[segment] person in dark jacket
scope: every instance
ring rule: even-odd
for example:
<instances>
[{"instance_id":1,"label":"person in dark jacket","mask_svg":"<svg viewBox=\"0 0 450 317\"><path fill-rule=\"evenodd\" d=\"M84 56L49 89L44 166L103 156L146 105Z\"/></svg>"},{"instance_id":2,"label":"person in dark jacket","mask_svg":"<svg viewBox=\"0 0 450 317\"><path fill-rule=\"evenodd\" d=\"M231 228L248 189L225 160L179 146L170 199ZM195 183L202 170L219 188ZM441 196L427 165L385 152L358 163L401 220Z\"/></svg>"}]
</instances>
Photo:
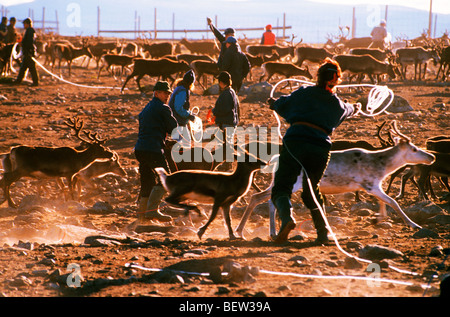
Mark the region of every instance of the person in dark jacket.
<instances>
[{"instance_id":1,"label":"person in dark jacket","mask_svg":"<svg viewBox=\"0 0 450 317\"><path fill-rule=\"evenodd\" d=\"M186 72L181 80L177 81L176 86L169 100L169 105L172 111L174 116L177 120L179 128L179 133L182 137L183 141L187 143L186 145L190 147L190 143L191 139L189 130L187 127L189 121L194 121L196 117L192 113L190 109L190 94L193 88L195 80L195 75L193 70L188 70L190 71Z\"/></svg>"},{"instance_id":2,"label":"person in dark jacket","mask_svg":"<svg viewBox=\"0 0 450 317\"><path fill-rule=\"evenodd\" d=\"M242 52L237 44L237 40L233 37L228 37L226 41L225 41L227 48L223 56L222 63L219 67L219 71L227 71L231 76L232 82L232 86L236 93L238 94L242 85L243 80L247 75L250 70L250 64L246 55Z\"/></svg>"},{"instance_id":3,"label":"person in dark jacket","mask_svg":"<svg viewBox=\"0 0 450 317\"><path fill-rule=\"evenodd\" d=\"M229 73L223 70L217 77L219 82L220 94L217 100L213 109L212 108L212 113L215 117L215 123L219 128L222 135L217 139L225 140L232 144L232 141L234 137L234 131L239 122L238 112L239 106L239 100L235 92L232 87L232 81L231 77Z\"/></svg>"},{"instance_id":4,"label":"person in dark jacket","mask_svg":"<svg viewBox=\"0 0 450 317\"><path fill-rule=\"evenodd\" d=\"M8 20L7 17L2 17L2 19L0 25L0 43L4 43L5 37L6 39L7 31L7 24Z\"/></svg>"},{"instance_id":5,"label":"person in dark jacket","mask_svg":"<svg viewBox=\"0 0 450 317\"><path fill-rule=\"evenodd\" d=\"M235 36L235 31L233 28L229 28L225 29L223 34L214 26L211 19L207 17L207 23L217 40L220 44L220 51L217 64L218 64L219 68L222 63L223 56L227 48L225 42L230 36Z\"/></svg>"},{"instance_id":6,"label":"person in dark jacket","mask_svg":"<svg viewBox=\"0 0 450 317\"><path fill-rule=\"evenodd\" d=\"M36 49L35 44L35 39L36 33L32 25L32 21L29 17L22 22L26 31L21 42L23 56L22 61L15 84L20 84L24 78L26 70L28 69L30 73L33 82L32 86L38 86L39 82L39 77L36 68L36 64L33 58L34 58Z\"/></svg>"},{"instance_id":7,"label":"person in dark jacket","mask_svg":"<svg viewBox=\"0 0 450 317\"><path fill-rule=\"evenodd\" d=\"M139 163L140 184L139 203L139 220L150 219L154 219L166 222L171 221L171 217L163 214L159 211L159 204L165 192L154 169L157 167L163 167L166 171L171 172L164 155L165 142L174 129L178 127L177 121L173 115L171 110L167 103L172 92L168 82L157 82L154 88L154 95L152 99L139 114L139 127L138 138L134 150L135 156Z\"/></svg>"},{"instance_id":8,"label":"person in dark jacket","mask_svg":"<svg viewBox=\"0 0 450 317\"><path fill-rule=\"evenodd\" d=\"M274 110L290 124L283 138L283 146L280 152L278 169L275 173L274 186L272 190L271 197L281 220L281 227L275 239L276 244L286 242L290 231L295 228L295 222L292 216L292 207L290 199L294 185L303 168L306 172L311 182L313 192L311 192L305 173L303 177L303 191L301 196L305 205L310 211L317 233L316 244L328 243L327 231L325 222L314 200L313 194L322 208L323 199L318 186L329 161L331 144L330 134L346 119L350 117L360 108L360 104L354 105L342 101L335 93L334 87L340 82L341 70L338 63L328 58L319 68L316 86L301 87L288 96L282 96L278 99L268 98L270 109Z\"/></svg>"}]
</instances>

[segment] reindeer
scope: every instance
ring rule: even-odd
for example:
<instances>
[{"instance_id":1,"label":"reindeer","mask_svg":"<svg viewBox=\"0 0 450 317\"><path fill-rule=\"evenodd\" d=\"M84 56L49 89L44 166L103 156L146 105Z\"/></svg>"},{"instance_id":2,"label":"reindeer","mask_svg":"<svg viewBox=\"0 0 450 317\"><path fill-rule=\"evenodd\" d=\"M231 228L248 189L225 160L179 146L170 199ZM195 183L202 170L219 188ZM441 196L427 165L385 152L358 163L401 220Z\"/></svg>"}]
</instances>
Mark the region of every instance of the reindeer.
<instances>
[{"instance_id":1,"label":"reindeer","mask_svg":"<svg viewBox=\"0 0 450 317\"><path fill-rule=\"evenodd\" d=\"M380 221L387 216L386 211L386 204L392 207L408 226L409 225L414 228L421 228L418 224L414 223L402 210L396 201L387 195L382 189L382 181L389 175L400 168L408 164L432 164L435 159L434 155L420 149L411 143L410 138L400 133L394 120L392 133L395 134L395 145L386 149L371 151L356 148L340 151L332 151L329 163L319 185L321 193L326 194L338 194L360 190L362 190L378 198L380 205L380 214L377 221ZM264 191L253 196L242 217L239 225L236 230L237 234L242 237L245 224L255 206L270 199L271 191L274 182ZM294 186L293 192L300 190L302 187L303 172L298 178ZM270 223L270 233L273 237L275 233L274 213L272 209Z\"/></svg>"},{"instance_id":2,"label":"reindeer","mask_svg":"<svg viewBox=\"0 0 450 317\"><path fill-rule=\"evenodd\" d=\"M205 54L211 56L216 56L219 54L219 50L217 47L216 43L213 41L190 41L185 38L182 38L179 43L180 45L184 45L192 54Z\"/></svg>"},{"instance_id":3,"label":"reindeer","mask_svg":"<svg viewBox=\"0 0 450 317\"><path fill-rule=\"evenodd\" d=\"M155 60L150 60L138 58L134 60L134 64L132 73L127 77L122 87L121 91L122 93L127 83L131 78L135 77L136 82L140 91L143 92L142 88L140 85L140 81L145 75L152 76L162 77L163 79L170 78L172 83L176 80L170 76L179 73L188 71L190 68L186 62L182 61L174 61L164 58L159 59Z\"/></svg>"},{"instance_id":4,"label":"reindeer","mask_svg":"<svg viewBox=\"0 0 450 317\"><path fill-rule=\"evenodd\" d=\"M5 170L2 182L5 198L8 202L9 206L15 208L16 206L10 195L10 186L22 177L45 178L63 177L67 180L72 198L74 198L74 183L73 179L74 175L97 159L112 159L113 153L103 145L106 139L100 139L97 134L84 131L87 139L82 138L80 134L83 127L84 123L77 118L73 118L64 123L75 131L77 138L81 140L87 144L87 148L83 150L77 150L71 147L39 147L22 145L11 148L10 153L2 154L3 164Z\"/></svg>"},{"instance_id":5,"label":"reindeer","mask_svg":"<svg viewBox=\"0 0 450 317\"><path fill-rule=\"evenodd\" d=\"M121 68L121 76L124 72L125 68L133 64L133 62L136 57L134 56L128 55L110 54L106 54L102 56L102 64L99 68L98 77L99 80L101 72L106 65L106 71L111 71L112 74L114 73L111 70L111 66L120 66Z\"/></svg>"},{"instance_id":6,"label":"reindeer","mask_svg":"<svg viewBox=\"0 0 450 317\"><path fill-rule=\"evenodd\" d=\"M414 80L418 80L425 79L426 70L427 66L427 63L431 58L436 66L439 61L439 57L435 49L426 49L422 47L408 47L396 50L396 59L397 63L401 65L402 69L401 73L404 80L406 80L406 75L407 67L410 63L414 65ZM423 75L422 72L422 64L423 66Z\"/></svg>"},{"instance_id":7,"label":"reindeer","mask_svg":"<svg viewBox=\"0 0 450 317\"><path fill-rule=\"evenodd\" d=\"M59 43L54 46L54 56L59 60L58 67L61 74L61 61L66 60L68 65L69 77L71 76L71 67L73 60L77 58L85 55L90 58L94 58L87 43L87 40L83 40L83 44L81 48L77 48L70 44L63 44ZM52 69L53 69L54 64L53 62Z\"/></svg>"},{"instance_id":8,"label":"reindeer","mask_svg":"<svg viewBox=\"0 0 450 317\"><path fill-rule=\"evenodd\" d=\"M237 166L232 173L226 172L218 172L196 171L192 170L186 171L181 171L168 175L163 168L155 168L164 187L169 193L165 200L169 204L175 207L182 208L187 212L193 210L201 214L199 208L195 205L189 205L182 202L189 200L195 201L201 203L212 204L212 211L208 220L197 232L198 237L201 239L207 228L216 216L220 208L222 208L227 226L230 240L236 239L231 226L230 211L231 207L238 199L246 194L250 187L254 172L268 164L261 160L244 151L242 157L237 159L238 161Z\"/></svg>"},{"instance_id":9,"label":"reindeer","mask_svg":"<svg viewBox=\"0 0 450 317\"><path fill-rule=\"evenodd\" d=\"M87 166L78 172L73 176L74 188L77 188L78 198L81 196L81 192L82 188L81 184L84 183L87 187L92 188L96 188L96 187L92 180L95 178L101 178L105 176L110 174L115 175L121 177L125 177L127 174L122 166L119 161L119 157L117 153L113 152L113 156L111 159L104 161L99 161L95 160Z\"/></svg>"},{"instance_id":10,"label":"reindeer","mask_svg":"<svg viewBox=\"0 0 450 317\"><path fill-rule=\"evenodd\" d=\"M262 68L264 69L264 74L261 76L259 81L261 82L267 74L267 83L274 74L279 74L285 76L286 78L290 78L294 76L302 76L312 80L313 77L309 71L309 69L306 65L306 68L301 68L291 63L273 62L267 62L262 64Z\"/></svg>"}]
</instances>

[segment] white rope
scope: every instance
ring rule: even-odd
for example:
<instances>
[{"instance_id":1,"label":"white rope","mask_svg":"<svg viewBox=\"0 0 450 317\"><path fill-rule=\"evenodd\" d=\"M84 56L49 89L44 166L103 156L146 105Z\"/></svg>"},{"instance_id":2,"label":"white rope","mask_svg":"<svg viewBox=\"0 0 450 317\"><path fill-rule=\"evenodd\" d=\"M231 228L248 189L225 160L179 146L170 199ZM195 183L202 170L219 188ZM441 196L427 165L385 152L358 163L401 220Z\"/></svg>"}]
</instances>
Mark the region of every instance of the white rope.
<instances>
[{"instance_id":1,"label":"white rope","mask_svg":"<svg viewBox=\"0 0 450 317\"><path fill-rule=\"evenodd\" d=\"M20 48L19 53L16 53L16 47L20 44L16 42L13 46L10 57L10 64L9 62L10 69L13 73L17 73L17 72L13 67L13 61L18 59L23 55L21 47ZM26 77L25 75L24 77Z\"/></svg>"},{"instance_id":2,"label":"white rope","mask_svg":"<svg viewBox=\"0 0 450 317\"><path fill-rule=\"evenodd\" d=\"M121 89L121 87L117 87L99 86L92 86L79 84L71 82L62 78L63 77L58 76L47 69L40 63L38 62L36 58L32 57L32 58L39 67L40 67L47 73L53 77L56 78L61 81L71 85L84 88L103 89Z\"/></svg>"},{"instance_id":3,"label":"white rope","mask_svg":"<svg viewBox=\"0 0 450 317\"><path fill-rule=\"evenodd\" d=\"M376 282L374 283L380 282L410 286L415 284L411 282L400 281L391 279L387 279L371 277L358 276L346 275L333 276L329 275L322 275L304 274L289 272L280 272L261 269L257 272L261 273L271 275L287 276L301 278L326 279L343 279L358 280ZM132 268L139 269L144 271L153 272L157 272L170 271L179 274L195 275L200 276L209 277L211 273L203 272L194 272L177 270L173 270L154 268L145 267L134 263L126 263L125 266L127 268ZM229 272L221 272L221 276L227 276ZM424 288L430 288L429 285Z\"/></svg>"},{"instance_id":4,"label":"white rope","mask_svg":"<svg viewBox=\"0 0 450 317\"><path fill-rule=\"evenodd\" d=\"M317 200L317 198L314 194L314 191L309 177L305 169L301 163L290 151L286 144L283 145L293 158L299 163L302 168L302 170L306 177L308 185L310 189L311 195L323 218L327 229L336 244L337 248L345 255L349 257L353 258L361 262L372 263L372 261L360 258L349 253L344 250L340 245L336 236L330 226L326 216L325 212L322 207ZM307 82L301 80L293 79L284 79L273 86L270 96L272 99L273 93L278 85L282 82L290 80L295 81L301 82L310 85L314 85L313 83ZM389 269L390 268L397 272L402 273L414 275L420 275L417 273L408 271L397 268L389 265ZM280 130L280 126L281 122L277 113L273 111L275 117L278 123L278 132L281 139L282 137ZM383 103L384 99L382 101L380 96L372 97L377 99L371 102ZM376 114L371 113L370 116L375 116ZM375 110L381 105L378 105L374 110ZM383 107L383 111L387 107ZM377 114L381 113L379 110ZM354 86L352 85L345 85L348 86Z\"/></svg>"},{"instance_id":5,"label":"white rope","mask_svg":"<svg viewBox=\"0 0 450 317\"><path fill-rule=\"evenodd\" d=\"M192 137L194 141L198 143L202 142L203 134L203 125L202 121L198 116L199 110L200 112L199 107L195 106L194 108L193 106L191 113L195 116L195 120L193 121L189 121L189 125ZM196 138L197 134L199 134L200 135L198 139Z\"/></svg>"},{"instance_id":6,"label":"white rope","mask_svg":"<svg viewBox=\"0 0 450 317\"><path fill-rule=\"evenodd\" d=\"M392 90L386 86L373 85L369 84L352 84L348 85L337 85L336 88L357 87L370 87L372 88L369 93L366 107L366 111L360 110L353 115L360 114L367 116L375 116L385 112L392 102L394 98L394 94ZM277 86L284 82L288 81L292 81L297 82L308 85L314 85L314 83L307 81L296 79L288 78L280 81L274 85L271 91L270 95L271 99L275 90ZM384 105L383 104L389 96L390 97L389 101Z\"/></svg>"}]
</instances>

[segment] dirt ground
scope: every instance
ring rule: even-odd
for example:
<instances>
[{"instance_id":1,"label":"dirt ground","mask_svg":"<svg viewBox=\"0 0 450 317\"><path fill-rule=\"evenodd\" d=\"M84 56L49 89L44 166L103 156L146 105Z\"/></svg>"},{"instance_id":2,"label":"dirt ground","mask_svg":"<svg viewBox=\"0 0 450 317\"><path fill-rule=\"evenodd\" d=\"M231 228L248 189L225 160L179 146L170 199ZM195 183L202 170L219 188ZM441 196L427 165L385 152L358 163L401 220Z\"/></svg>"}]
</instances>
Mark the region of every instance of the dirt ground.
<instances>
[{"instance_id":1,"label":"dirt ground","mask_svg":"<svg viewBox=\"0 0 450 317\"><path fill-rule=\"evenodd\" d=\"M19 208L9 208L5 202L0 208L0 295L7 297L50 297L73 296L96 297L176 297L184 300L206 297L222 298L237 297L431 297L440 295L440 280L449 273L450 261L445 258L450 236L448 191L434 179L433 186L438 198L428 201L420 200L416 187L409 181L404 197L397 200L402 209L424 228L431 230L425 237L417 236L418 230L409 227L388 207L389 216L384 223L374 224L379 205L374 198L362 193L362 202L355 202L354 193L328 196L327 215L340 245L314 246L315 233L312 229L309 212L305 208L298 193L293 198L297 226L286 245L274 245L269 236L268 203L256 207L245 228L245 239L230 241L221 215L214 221L200 241L195 232L206 219L192 216L193 223L179 211L162 206L162 210L174 218L171 224L152 222L136 225L137 197L139 189L137 166L133 151L138 129L138 114L151 98L151 93L141 95L132 79L122 95L119 89L97 89L80 87L61 82L40 70L40 86L0 84L0 153L8 152L10 147L21 144L45 146L77 146L79 142L64 122L67 118L76 116L84 120L86 130L97 132L108 140L105 145L119 154L121 163L127 172L125 179L111 174L96 180L96 189L83 189L80 201L66 200L54 181L44 182L42 191L38 193L36 180L25 177L14 184L11 193ZM437 68L430 64L426 80L421 82L393 80L387 84L396 95L404 98L414 110L408 112L384 114L374 117L358 117L344 122L333 135L333 139L349 138L366 140L379 146L376 136L377 126L387 120L397 120L401 131L412 139L414 144L424 148L426 138L449 133L450 84L434 81ZM247 80L240 94L242 126L276 126L275 119L265 102L266 95L250 99L246 89L255 83ZM104 74L97 80L97 72L92 63L88 69L80 66L80 59L73 69L73 77L67 78L67 70L63 68L64 79L83 85L121 87L120 82ZM200 86L196 86L190 103L200 109L199 115L205 124L207 111L214 105L217 95L204 95ZM394 249L373 264L351 259L371 246ZM254 189L232 209L232 224L236 228ZM368 92L340 90L339 95L354 101ZM389 194L394 198L399 191L401 178L397 178ZM261 187L268 186L268 175L257 178ZM145 77L143 82L150 90L156 79ZM178 304L173 308L180 311L186 307ZM205 213L209 213L209 206L203 206ZM315 76L315 65L310 66Z\"/></svg>"}]
</instances>

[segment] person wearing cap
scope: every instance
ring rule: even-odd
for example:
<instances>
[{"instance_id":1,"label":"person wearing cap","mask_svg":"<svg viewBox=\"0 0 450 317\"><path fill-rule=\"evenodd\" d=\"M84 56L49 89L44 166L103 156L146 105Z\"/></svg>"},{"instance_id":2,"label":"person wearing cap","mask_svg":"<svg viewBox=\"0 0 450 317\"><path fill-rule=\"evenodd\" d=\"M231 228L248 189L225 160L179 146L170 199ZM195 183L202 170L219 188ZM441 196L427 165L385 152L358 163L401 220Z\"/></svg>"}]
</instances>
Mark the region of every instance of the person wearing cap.
<instances>
[{"instance_id":1,"label":"person wearing cap","mask_svg":"<svg viewBox=\"0 0 450 317\"><path fill-rule=\"evenodd\" d=\"M385 20L381 20L380 25L373 28L371 32L372 42L369 47L374 48L385 49L386 39L388 35L386 28L386 22Z\"/></svg>"},{"instance_id":2,"label":"person wearing cap","mask_svg":"<svg viewBox=\"0 0 450 317\"><path fill-rule=\"evenodd\" d=\"M232 87L235 91L237 95L238 94L242 85L243 79L247 76L249 72L251 67L247 57L241 50L239 46L237 45L237 41L235 37L229 36L225 42L227 48L223 56L222 63L218 66L220 71L227 71L231 75L232 83Z\"/></svg>"},{"instance_id":3,"label":"person wearing cap","mask_svg":"<svg viewBox=\"0 0 450 317\"><path fill-rule=\"evenodd\" d=\"M226 40L230 37L234 37L235 35L235 31L233 28L229 28L225 29L223 34L213 25L212 21L208 16L207 21L207 23L217 40L220 44L220 51L217 64L218 64L219 68L222 62L223 56L227 48L226 44Z\"/></svg>"},{"instance_id":4,"label":"person wearing cap","mask_svg":"<svg viewBox=\"0 0 450 317\"><path fill-rule=\"evenodd\" d=\"M233 144L232 140L234 136L234 131L239 122L238 110L239 108L239 100L235 92L232 87L232 79L230 74L225 71L221 71L217 77L219 86L220 92L218 99L216 100L214 108L212 109L212 113L215 117L215 123L221 131L222 135L219 139L224 140L223 136L226 136L225 140L232 144Z\"/></svg>"},{"instance_id":5,"label":"person wearing cap","mask_svg":"<svg viewBox=\"0 0 450 317\"><path fill-rule=\"evenodd\" d=\"M7 17L2 17L2 19L0 25L0 43L4 43L5 38L7 33L7 24L8 20Z\"/></svg>"},{"instance_id":6,"label":"person wearing cap","mask_svg":"<svg viewBox=\"0 0 450 317\"><path fill-rule=\"evenodd\" d=\"M138 214L139 214L138 220L153 219L165 222L171 221L171 217L160 212L159 205L165 192L154 169L160 166L170 173L170 170L164 155L167 138L178 125L176 120L170 108L167 104L172 91L168 82L164 81L158 81L153 89L154 94L152 99L139 114L139 123L138 138L134 150L135 156L139 163L140 185Z\"/></svg>"},{"instance_id":7,"label":"person wearing cap","mask_svg":"<svg viewBox=\"0 0 450 317\"><path fill-rule=\"evenodd\" d=\"M26 31L20 44L22 48L23 58L22 56L22 61L15 84L20 84L24 78L26 70L29 70L33 82L32 86L38 86L39 82L39 77L36 68L36 64L34 59L36 50L35 43L36 32L32 26L32 21L29 17L22 22Z\"/></svg>"},{"instance_id":8,"label":"person wearing cap","mask_svg":"<svg viewBox=\"0 0 450 317\"><path fill-rule=\"evenodd\" d=\"M350 117L360 109L360 104L350 104L343 101L335 94L335 86L339 83L342 72L338 63L328 57L319 68L317 74L317 82L315 86L300 87L289 95L280 97L276 100L270 97L267 101L271 108L290 124L283 138L283 145L280 153L278 169L275 173L274 184L271 195L271 199L275 206L281 221L281 227L275 239L275 243L284 243L288 238L289 232L294 229L296 225L292 213L291 197L294 184L304 168L313 188L313 193L310 190L305 173L303 173L303 190L301 196L305 205L310 211L317 234L316 244L328 244L327 230L325 222L319 209L315 202L313 194L321 207L324 202L318 186L330 159L331 140L330 135L344 120Z\"/></svg>"},{"instance_id":9,"label":"person wearing cap","mask_svg":"<svg viewBox=\"0 0 450 317\"><path fill-rule=\"evenodd\" d=\"M190 94L194 86L195 78L195 74L193 70L189 70L184 74L183 78L176 81L176 87L173 92L169 100L169 105L172 111L174 116L177 120L179 128L179 133L188 144L190 148L190 142L191 140L189 130L187 129L187 125L189 121L194 121L196 117L192 113L190 109Z\"/></svg>"},{"instance_id":10,"label":"person wearing cap","mask_svg":"<svg viewBox=\"0 0 450 317\"><path fill-rule=\"evenodd\" d=\"M15 26L16 22L16 18L15 17L11 17L10 20L10 22L7 27L7 33L4 40L5 44L12 44L16 43L17 39L17 32Z\"/></svg>"},{"instance_id":11,"label":"person wearing cap","mask_svg":"<svg viewBox=\"0 0 450 317\"><path fill-rule=\"evenodd\" d=\"M263 34L261 38L261 45L275 45L276 43L276 37L274 33L272 31L272 25L268 24L265 28L265 32Z\"/></svg>"}]
</instances>

